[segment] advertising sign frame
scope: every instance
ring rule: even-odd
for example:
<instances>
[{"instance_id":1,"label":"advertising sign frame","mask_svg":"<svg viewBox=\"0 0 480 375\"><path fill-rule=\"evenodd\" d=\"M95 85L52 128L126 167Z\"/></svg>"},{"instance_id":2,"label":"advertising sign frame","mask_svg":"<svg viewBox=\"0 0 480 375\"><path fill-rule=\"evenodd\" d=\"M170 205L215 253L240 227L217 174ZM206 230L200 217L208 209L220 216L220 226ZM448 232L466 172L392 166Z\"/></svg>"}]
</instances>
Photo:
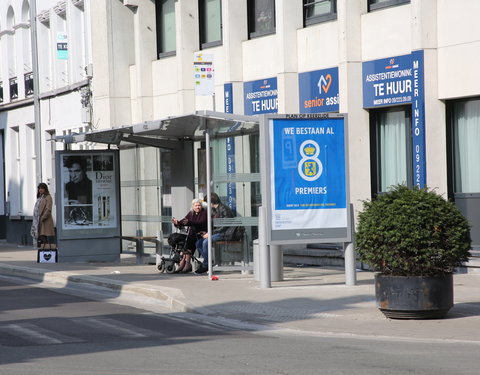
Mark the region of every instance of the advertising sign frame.
<instances>
[{"instance_id":1,"label":"advertising sign frame","mask_svg":"<svg viewBox=\"0 0 480 375\"><path fill-rule=\"evenodd\" d=\"M263 204L266 208L265 217L266 241L268 245L300 244L311 243L351 242L352 236L351 212L349 198L348 145L348 135L347 118L346 114L323 113L321 114L289 114L283 115L271 114L261 116L260 128L262 144L261 153L263 182L262 186Z\"/></svg>"},{"instance_id":2,"label":"advertising sign frame","mask_svg":"<svg viewBox=\"0 0 480 375\"><path fill-rule=\"evenodd\" d=\"M74 151L67 150L63 151L56 151L56 177L57 235L59 240L66 239L82 239L112 237L119 237L121 233L119 158L118 150L87 150ZM72 183L82 175L83 182Z\"/></svg>"}]
</instances>

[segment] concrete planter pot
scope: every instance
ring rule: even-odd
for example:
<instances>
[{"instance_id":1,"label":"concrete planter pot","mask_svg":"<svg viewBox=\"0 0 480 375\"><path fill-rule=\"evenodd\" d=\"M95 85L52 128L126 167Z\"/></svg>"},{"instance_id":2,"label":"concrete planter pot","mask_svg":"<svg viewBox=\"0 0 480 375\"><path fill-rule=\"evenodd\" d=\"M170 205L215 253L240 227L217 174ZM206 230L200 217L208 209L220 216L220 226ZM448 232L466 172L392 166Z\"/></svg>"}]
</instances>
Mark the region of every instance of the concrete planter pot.
<instances>
[{"instance_id":1,"label":"concrete planter pot","mask_svg":"<svg viewBox=\"0 0 480 375\"><path fill-rule=\"evenodd\" d=\"M421 276L391 276L380 274L375 274L375 287L377 306L383 313L386 317L394 319L435 319L444 318L453 305L453 275L449 274L442 276L433 276L429 277Z\"/></svg>"}]
</instances>

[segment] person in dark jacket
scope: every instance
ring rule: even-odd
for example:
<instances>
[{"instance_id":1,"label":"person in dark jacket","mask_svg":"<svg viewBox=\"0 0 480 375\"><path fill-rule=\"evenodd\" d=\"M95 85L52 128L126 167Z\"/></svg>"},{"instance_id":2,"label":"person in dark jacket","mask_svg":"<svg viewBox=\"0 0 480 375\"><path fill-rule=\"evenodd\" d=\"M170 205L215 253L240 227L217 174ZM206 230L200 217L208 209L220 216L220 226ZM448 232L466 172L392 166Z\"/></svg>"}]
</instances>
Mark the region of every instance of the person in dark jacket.
<instances>
[{"instance_id":1,"label":"person in dark jacket","mask_svg":"<svg viewBox=\"0 0 480 375\"><path fill-rule=\"evenodd\" d=\"M212 218L229 218L234 217L230 208L222 203L219 198L218 194L211 192L211 200ZM205 233L202 238L198 240L196 246L200 253L203 258L203 261L199 268L194 272L197 274L202 274L208 271L208 240L209 234ZM225 240L225 235L230 227L217 227L213 229L211 239L212 245L218 241Z\"/></svg>"},{"instance_id":2,"label":"person in dark jacket","mask_svg":"<svg viewBox=\"0 0 480 375\"><path fill-rule=\"evenodd\" d=\"M92 204L92 182L86 175L87 164L85 158L80 156L70 156L65 160L65 165L68 169L70 181L65 186L65 191L69 204Z\"/></svg>"},{"instance_id":3,"label":"person in dark jacket","mask_svg":"<svg viewBox=\"0 0 480 375\"><path fill-rule=\"evenodd\" d=\"M202 240L207 231L207 212L203 207L201 199L192 199L191 209L183 219L179 220L172 218L172 223L177 227L182 227L187 226L189 227L187 239L187 247L182 256L177 272L186 273L191 272L192 269L191 260L192 255L195 250L195 243L199 236Z\"/></svg>"}]
</instances>

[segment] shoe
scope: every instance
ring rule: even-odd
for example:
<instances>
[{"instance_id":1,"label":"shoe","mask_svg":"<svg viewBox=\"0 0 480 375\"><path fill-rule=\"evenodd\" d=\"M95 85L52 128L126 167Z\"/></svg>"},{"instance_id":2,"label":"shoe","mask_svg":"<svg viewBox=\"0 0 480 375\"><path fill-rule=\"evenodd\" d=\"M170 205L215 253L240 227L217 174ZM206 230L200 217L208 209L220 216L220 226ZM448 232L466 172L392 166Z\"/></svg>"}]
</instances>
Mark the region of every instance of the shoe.
<instances>
[{"instance_id":1,"label":"shoe","mask_svg":"<svg viewBox=\"0 0 480 375\"><path fill-rule=\"evenodd\" d=\"M207 267L202 264L194 273L198 275L203 274L208 271L208 267Z\"/></svg>"},{"instance_id":2,"label":"shoe","mask_svg":"<svg viewBox=\"0 0 480 375\"><path fill-rule=\"evenodd\" d=\"M186 266L185 261L186 260L182 260L178 265L177 270L176 268L175 273L181 273L185 267Z\"/></svg>"},{"instance_id":3,"label":"shoe","mask_svg":"<svg viewBox=\"0 0 480 375\"><path fill-rule=\"evenodd\" d=\"M181 273L188 273L192 271L192 266L190 262L187 262L184 267L180 272Z\"/></svg>"}]
</instances>

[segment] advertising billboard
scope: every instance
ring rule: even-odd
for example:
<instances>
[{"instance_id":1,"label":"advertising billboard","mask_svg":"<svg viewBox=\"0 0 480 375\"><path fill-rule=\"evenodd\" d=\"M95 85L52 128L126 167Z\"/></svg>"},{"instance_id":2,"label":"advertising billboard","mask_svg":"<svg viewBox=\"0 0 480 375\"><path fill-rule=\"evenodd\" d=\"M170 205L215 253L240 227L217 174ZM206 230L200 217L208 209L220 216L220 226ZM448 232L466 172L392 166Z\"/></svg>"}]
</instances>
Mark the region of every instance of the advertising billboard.
<instances>
[{"instance_id":1,"label":"advertising billboard","mask_svg":"<svg viewBox=\"0 0 480 375\"><path fill-rule=\"evenodd\" d=\"M73 234L80 229L84 234L85 231L100 230L104 232L109 229L117 231L119 225L118 188L118 170L117 151L66 151L58 152L58 170L59 182L56 195L57 205L61 207L60 214L57 218L57 227L64 234Z\"/></svg>"},{"instance_id":2,"label":"advertising billboard","mask_svg":"<svg viewBox=\"0 0 480 375\"><path fill-rule=\"evenodd\" d=\"M267 198L267 234L269 244L307 243L322 242L350 242L350 223L346 138L346 116L336 114L300 115L266 116L264 122L266 145L265 151L267 176L265 181Z\"/></svg>"},{"instance_id":3,"label":"advertising billboard","mask_svg":"<svg viewBox=\"0 0 480 375\"><path fill-rule=\"evenodd\" d=\"M364 108L384 107L389 106L411 104L412 108L412 127L411 131L412 137L413 184L419 187L424 187L426 183L426 158L425 135L425 115L424 104L425 100L424 89L424 52L420 50L407 55L397 56L363 63L363 104Z\"/></svg>"}]
</instances>

